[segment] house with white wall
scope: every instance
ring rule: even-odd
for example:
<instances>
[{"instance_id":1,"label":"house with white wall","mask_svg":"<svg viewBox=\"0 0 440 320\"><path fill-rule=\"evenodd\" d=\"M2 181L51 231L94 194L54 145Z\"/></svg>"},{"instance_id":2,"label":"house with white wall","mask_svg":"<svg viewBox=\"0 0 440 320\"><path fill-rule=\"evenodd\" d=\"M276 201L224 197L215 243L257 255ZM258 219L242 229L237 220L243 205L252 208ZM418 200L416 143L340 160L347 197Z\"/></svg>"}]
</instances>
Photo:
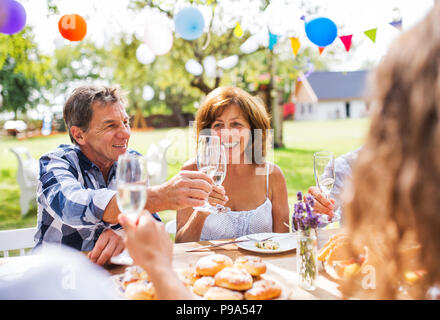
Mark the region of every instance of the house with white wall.
<instances>
[{"instance_id":1,"label":"house with white wall","mask_svg":"<svg viewBox=\"0 0 440 320\"><path fill-rule=\"evenodd\" d=\"M366 82L368 71L343 72L336 72L320 71L312 73L309 77L301 81L297 81L294 92L290 100L296 104L295 116L295 120L327 120L351 118L362 118L368 115L365 99Z\"/></svg>"}]
</instances>

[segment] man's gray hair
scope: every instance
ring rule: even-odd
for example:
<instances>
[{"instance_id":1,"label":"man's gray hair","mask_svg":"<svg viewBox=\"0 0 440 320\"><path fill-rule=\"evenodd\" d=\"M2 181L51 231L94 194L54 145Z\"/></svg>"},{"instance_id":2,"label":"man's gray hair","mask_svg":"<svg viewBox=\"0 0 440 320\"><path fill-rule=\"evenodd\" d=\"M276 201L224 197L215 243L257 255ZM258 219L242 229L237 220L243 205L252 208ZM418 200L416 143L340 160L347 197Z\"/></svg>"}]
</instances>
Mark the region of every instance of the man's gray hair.
<instances>
[{"instance_id":1,"label":"man's gray hair","mask_svg":"<svg viewBox=\"0 0 440 320\"><path fill-rule=\"evenodd\" d=\"M71 127L74 126L81 128L84 132L88 130L93 114L93 109L92 107L96 102L104 106L119 102L125 105L124 94L118 87L92 86L82 86L75 89L70 96L64 106L63 112L63 116L70 138L73 143L77 144L71 133Z\"/></svg>"}]
</instances>

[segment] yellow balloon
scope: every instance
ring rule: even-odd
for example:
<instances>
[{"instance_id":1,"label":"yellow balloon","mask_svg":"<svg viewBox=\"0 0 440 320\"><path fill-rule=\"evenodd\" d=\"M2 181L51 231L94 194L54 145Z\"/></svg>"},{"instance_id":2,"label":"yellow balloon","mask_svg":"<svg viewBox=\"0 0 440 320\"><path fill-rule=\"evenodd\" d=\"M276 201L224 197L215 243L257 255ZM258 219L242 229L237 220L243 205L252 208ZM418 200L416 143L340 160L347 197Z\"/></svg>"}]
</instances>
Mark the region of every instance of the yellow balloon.
<instances>
[{"instance_id":1,"label":"yellow balloon","mask_svg":"<svg viewBox=\"0 0 440 320\"><path fill-rule=\"evenodd\" d=\"M234 30L234 34L235 36L240 38L243 34L243 31L239 23L238 22Z\"/></svg>"}]
</instances>

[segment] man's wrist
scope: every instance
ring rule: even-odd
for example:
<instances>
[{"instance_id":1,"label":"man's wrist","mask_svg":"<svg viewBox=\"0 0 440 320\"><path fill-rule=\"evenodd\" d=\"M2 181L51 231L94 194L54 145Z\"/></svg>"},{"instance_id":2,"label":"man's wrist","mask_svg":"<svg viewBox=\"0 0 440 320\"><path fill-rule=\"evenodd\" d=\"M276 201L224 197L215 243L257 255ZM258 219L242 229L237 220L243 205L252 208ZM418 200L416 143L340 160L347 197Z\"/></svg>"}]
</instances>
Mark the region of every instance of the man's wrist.
<instances>
[{"instance_id":1,"label":"man's wrist","mask_svg":"<svg viewBox=\"0 0 440 320\"><path fill-rule=\"evenodd\" d=\"M157 212L162 211L167 209L165 206L165 201L163 201L164 189L160 186L156 186L152 187L147 188L147 200L146 209L150 212Z\"/></svg>"}]
</instances>

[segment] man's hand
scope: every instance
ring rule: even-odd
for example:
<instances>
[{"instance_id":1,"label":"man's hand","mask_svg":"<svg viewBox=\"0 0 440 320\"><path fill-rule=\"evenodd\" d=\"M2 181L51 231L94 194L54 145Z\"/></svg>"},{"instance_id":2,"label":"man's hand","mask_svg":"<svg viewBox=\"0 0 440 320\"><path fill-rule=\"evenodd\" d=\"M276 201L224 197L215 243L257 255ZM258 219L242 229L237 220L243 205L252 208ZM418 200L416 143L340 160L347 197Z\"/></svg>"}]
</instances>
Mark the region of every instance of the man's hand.
<instances>
[{"instance_id":1,"label":"man's hand","mask_svg":"<svg viewBox=\"0 0 440 320\"><path fill-rule=\"evenodd\" d=\"M315 198L314 205L314 210L319 213L328 215L332 218L334 214L333 209L334 211L334 206L335 200L333 199L327 199L323 193L322 193L318 187L313 186L308 189L308 193L313 196L314 200Z\"/></svg>"},{"instance_id":2,"label":"man's hand","mask_svg":"<svg viewBox=\"0 0 440 320\"><path fill-rule=\"evenodd\" d=\"M150 188L148 196L147 209L151 212L157 212L163 210L177 210L190 207L203 206L204 202L212 191L213 187L213 182L211 178L202 172L194 171L181 171L167 182L157 188Z\"/></svg>"},{"instance_id":3,"label":"man's hand","mask_svg":"<svg viewBox=\"0 0 440 320\"><path fill-rule=\"evenodd\" d=\"M103 231L96 243L92 251L88 253L88 258L93 262L99 265L104 265L111 257L119 255L123 251L125 247L124 242L121 236L111 229L106 229L108 230Z\"/></svg>"},{"instance_id":4,"label":"man's hand","mask_svg":"<svg viewBox=\"0 0 440 320\"><path fill-rule=\"evenodd\" d=\"M173 243L171 241L163 223L157 222L149 213L140 215L136 222L132 221L122 214L118 216L119 222L124 229L126 234L125 241L126 246L135 264L140 266L149 273L153 274L158 270L169 268L171 268L172 262Z\"/></svg>"}]
</instances>

